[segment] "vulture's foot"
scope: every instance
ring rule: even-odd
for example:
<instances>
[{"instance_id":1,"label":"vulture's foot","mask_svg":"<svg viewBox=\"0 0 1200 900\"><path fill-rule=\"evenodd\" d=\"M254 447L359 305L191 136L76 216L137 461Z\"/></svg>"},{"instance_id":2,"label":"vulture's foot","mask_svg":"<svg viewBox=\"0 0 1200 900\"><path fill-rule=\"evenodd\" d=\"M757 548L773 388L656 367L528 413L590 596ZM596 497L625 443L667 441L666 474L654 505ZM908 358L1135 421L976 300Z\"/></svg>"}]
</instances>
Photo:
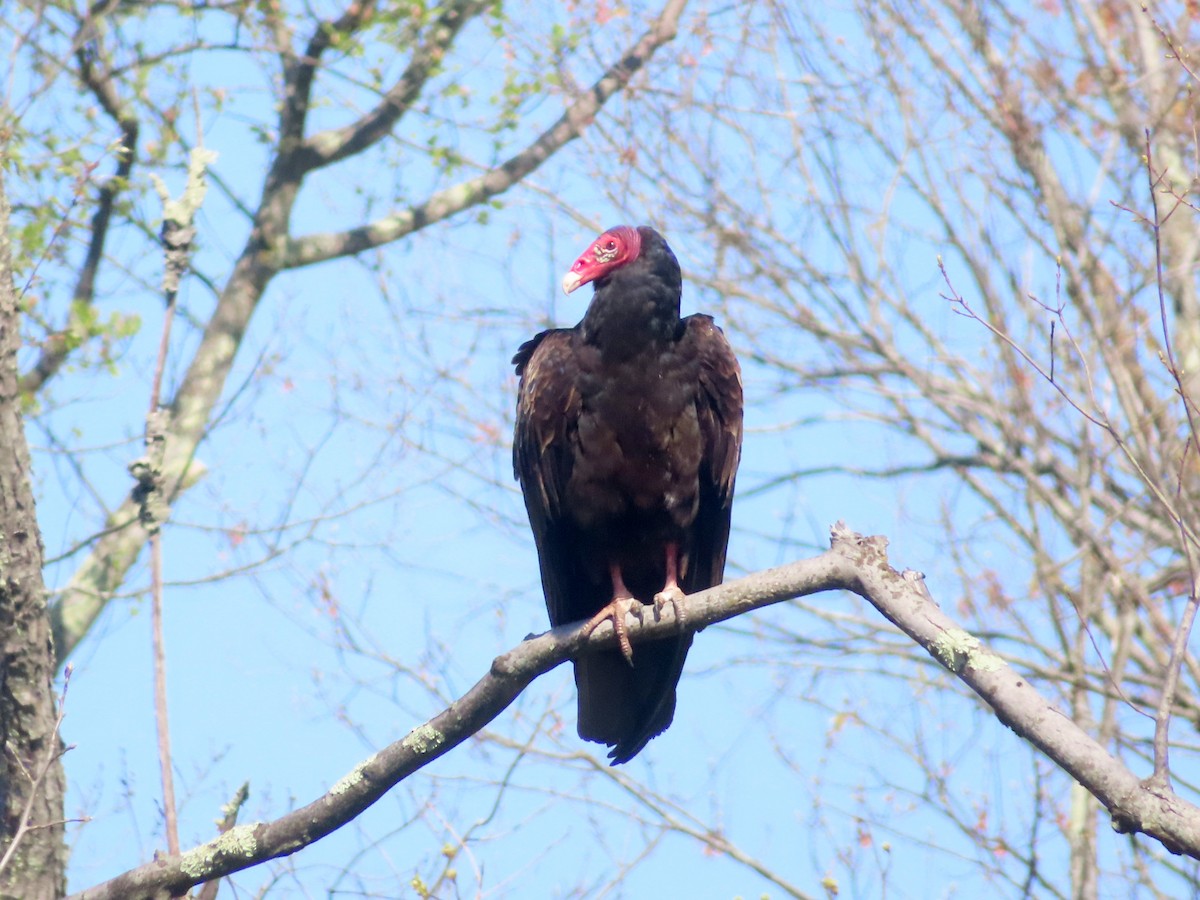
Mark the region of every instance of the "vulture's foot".
<instances>
[{"instance_id":1,"label":"vulture's foot","mask_svg":"<svg viewBox=\"0 0 1200 900\"><path fill-rule=\"evenodd\" d=\"M584 635L590 635L603 621L611 621L618 639L620 650L631 667L633 666L633 649L626 630L625 617L631 612L641 620L643 603L631 597L616 597L589 620L584 627Z\"/></svg>"},{"instance_id":2,"label":"vulture's foot","mask_svg":"<svg viewBox=\"0 0 1200 900\"><path fill-rule=\"evenodd\" d=\"M663 590L654 596L654 605L656 617L660 618L662 611L667 605L671 605L678 627L682 630L686 623L686 612L681 602L685 599L685 594L675 583L671 582L666 585Z\"/></svg>"}]
</instances>

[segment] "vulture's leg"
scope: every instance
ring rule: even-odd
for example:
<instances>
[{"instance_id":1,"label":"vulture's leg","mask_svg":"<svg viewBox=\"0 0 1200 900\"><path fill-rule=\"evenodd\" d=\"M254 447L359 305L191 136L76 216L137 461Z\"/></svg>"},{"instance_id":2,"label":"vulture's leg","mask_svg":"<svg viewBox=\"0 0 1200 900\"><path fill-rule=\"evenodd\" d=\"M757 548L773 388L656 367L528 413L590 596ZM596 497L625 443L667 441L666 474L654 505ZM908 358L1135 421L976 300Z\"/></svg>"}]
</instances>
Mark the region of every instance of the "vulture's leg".
<instances>
[{"instance_id":1,"label":"vulture's leg","mask_svg":"<svg viewBox=\"0 0 1200 900\"><path fill-rule=\"evenodd\" d=\"M640 619L642 604L634 598L624 583L619 564L610 561L609 566L612 587L613 599L585 624L584 634L589 635L604 621L611 620L623 655L628 663L633 667L633 650L626 631L625 616L630 612L634 612Z\"/></svg>"},{"instance_id":2,"label":"vulture's leg","mask_svg":"<svg viewBox=\"0 0 1200 900\"><path fill-rule=\"evenodd\" d=\"M680 602L685 598L685 594L678 585L679 565L678 554L678 545L673 542L668 542L665 549L666 555L666 572L664 588L654 596L655 615L661 615L662 607L671 604L678 626L682 629L685 623L685 612Z\"/></svg>"}]
</instances>

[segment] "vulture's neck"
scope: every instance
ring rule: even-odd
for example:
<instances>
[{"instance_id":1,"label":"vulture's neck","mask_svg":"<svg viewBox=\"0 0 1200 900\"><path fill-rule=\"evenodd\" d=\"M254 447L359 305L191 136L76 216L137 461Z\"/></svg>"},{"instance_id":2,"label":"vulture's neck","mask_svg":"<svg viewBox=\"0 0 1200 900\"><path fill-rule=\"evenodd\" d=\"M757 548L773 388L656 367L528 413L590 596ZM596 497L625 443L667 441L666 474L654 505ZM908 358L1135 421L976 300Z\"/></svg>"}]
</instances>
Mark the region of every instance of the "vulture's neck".
<instances>
[{"instance_id":1,"label":"vulture's neck","mask_svg":"<svg viewBox=\"0 0 1200 900\"><path fill-rule=\"evenodd\" d=\"M597 282L593 299L580 325L583 340L599 349L603 358L619 360L661 350L664 345L677 341L682 334L683 324L680 318L680 284L651 272L619 270Z\"/></svg>"}]
</instances>

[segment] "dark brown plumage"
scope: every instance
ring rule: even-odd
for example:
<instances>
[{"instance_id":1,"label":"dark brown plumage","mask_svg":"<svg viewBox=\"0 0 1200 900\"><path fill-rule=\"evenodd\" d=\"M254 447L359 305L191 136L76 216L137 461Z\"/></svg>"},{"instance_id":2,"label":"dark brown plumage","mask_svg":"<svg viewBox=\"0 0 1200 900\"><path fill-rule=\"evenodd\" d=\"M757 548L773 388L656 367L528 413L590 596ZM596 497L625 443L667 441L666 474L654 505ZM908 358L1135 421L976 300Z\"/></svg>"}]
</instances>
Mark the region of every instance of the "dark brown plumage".
<instances>
[{"instance_id":1,"label":"dark brown plumage","mask_svg":"<svg viewBox=\"0 0 1200 900\"><path fill-rule=\"evenodd\" d=\"M562 283L567 292L594 281L594 299L576 327L545 331L524 344L513 359L520 379L513 457L538 551L546 604L553 626L588 619L592 627L611 619L621 638L622 649L586 655L575 661L580 737L609 745L613 764L627 761L672 722L677 684L691 640L690 634L630 646L622 624L631 601L658 606L722 582L742 430L742 390L739 365L720 329L705 314L680 318L681 273L677 260L662 236L651 228L620 226L601 234L574 264Z\"/></svg>"}]
</instances>

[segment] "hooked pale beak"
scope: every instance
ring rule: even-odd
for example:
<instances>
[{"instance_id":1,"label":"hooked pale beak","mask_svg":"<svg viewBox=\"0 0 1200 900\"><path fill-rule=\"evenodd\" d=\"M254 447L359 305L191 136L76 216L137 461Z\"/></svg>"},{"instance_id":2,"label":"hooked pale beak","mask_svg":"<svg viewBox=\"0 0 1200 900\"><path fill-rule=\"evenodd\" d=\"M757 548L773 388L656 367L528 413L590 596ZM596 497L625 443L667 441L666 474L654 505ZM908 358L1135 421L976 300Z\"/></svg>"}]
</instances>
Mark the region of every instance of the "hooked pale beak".
<instances>
[{"instance_id":1,"label":"hooked pale beak","mask_svg":"<svg viewBox=\"0 0 1200 900\"><path fill-rule=\"evenodd\" d=\"M562 283L562 288L565 294L569 294L578 288L583 282L582 278L579 273L570 270L564 277Z\"/></svg>"}]
</instances>

